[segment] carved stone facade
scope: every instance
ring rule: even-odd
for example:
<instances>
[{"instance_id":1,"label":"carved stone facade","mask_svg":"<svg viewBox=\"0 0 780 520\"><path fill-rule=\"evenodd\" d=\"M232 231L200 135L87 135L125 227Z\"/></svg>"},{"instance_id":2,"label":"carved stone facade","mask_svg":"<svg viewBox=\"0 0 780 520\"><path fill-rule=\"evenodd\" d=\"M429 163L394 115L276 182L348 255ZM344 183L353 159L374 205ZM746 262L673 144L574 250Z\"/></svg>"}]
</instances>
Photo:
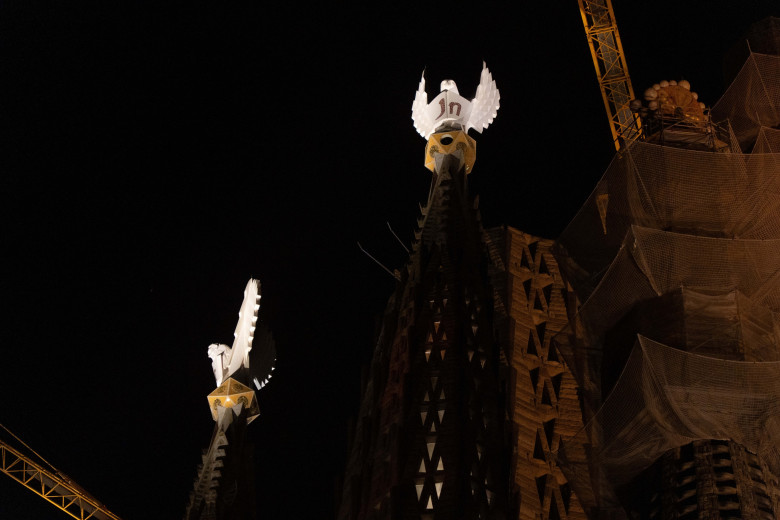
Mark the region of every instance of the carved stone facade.
<instances>
[{"instance_id":1,"label":"carved stone facade","mask_svg":"<svg viewBox=\"0 0 780 520\"><path fill-rule=\"evenodd\" d=\"M536 238L510 228L482 229L478 210L468 195L466 173L461 157L446 155L438 159L428 203L423 210L412 254L385 313L350 450L337 518L341 520L374 519L582 519L585 515L552 456L562 436L573 436L582 425L573 377L549 341L567 322L567 292L550 249L553 241Z\"/></svg>"}]
</instances>

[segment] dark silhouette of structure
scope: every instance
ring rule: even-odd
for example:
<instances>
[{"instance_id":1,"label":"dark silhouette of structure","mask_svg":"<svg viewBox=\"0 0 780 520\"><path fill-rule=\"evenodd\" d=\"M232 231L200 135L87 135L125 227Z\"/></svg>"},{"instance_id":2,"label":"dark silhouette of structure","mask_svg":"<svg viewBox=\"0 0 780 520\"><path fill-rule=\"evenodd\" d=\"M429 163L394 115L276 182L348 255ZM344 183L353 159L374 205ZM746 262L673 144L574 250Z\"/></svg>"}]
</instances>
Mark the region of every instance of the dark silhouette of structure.
<instances>
[{"instance_id":1,"label":"dark silhouette of structure","mask_svg":"<svg viewBox=\"0 0 780 520\"><path fill-rule=\"evenodd\" d=\"M250 279L246 287L232 346L213 344L208 350L217 384L217 388L208 395L208 402L215 425L209 446L203 453L183 520L250 520L256 517L256 507L254 495L254 481L253 446L247 433L248 425L260 415L256 390L260 390L269 382L276 360L275 345L271 335L257 320L260 301L260 288L258 280Z\"/></svg>"},{"instance_id":2,"label":"dark silhouette of structure","mask_svg":"<svg viewBox=\"0 0 780 520\"><path fill-rule=\"evenodd\" d=\"M351 447L339 509L338 519L413 518L585 518L553 456L562 434L572 436L582 426L573 378L550 344L550 338L567 324L566 291L550 250L552 242L530 236L510 228L482 229L478 208L467 192L467 176L474 159L474 141L458 128L444 127L430 137L425 155L433 174L429 196L419 221L412 253L386 308Z\"/></svg>"}]
</instances>

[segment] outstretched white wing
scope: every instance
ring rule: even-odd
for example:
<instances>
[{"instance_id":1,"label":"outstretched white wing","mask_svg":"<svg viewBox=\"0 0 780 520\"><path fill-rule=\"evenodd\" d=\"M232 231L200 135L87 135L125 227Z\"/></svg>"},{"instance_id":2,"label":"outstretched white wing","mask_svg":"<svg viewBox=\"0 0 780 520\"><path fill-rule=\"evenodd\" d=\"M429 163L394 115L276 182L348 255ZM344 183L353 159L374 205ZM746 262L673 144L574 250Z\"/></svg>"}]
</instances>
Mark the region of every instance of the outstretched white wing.
<instances>
[{"instance_id":1,"label":"outstretched white wing","mask_svg":"<svg viewBox=\"0 0 780 520\"><path fill-rule=\"evenodd\" d=\"M269 383L272 376L272 372L275 368L276 356L275 342L269 330L260 323L255 331L254 346L250 354L250 377L255 387L259 390Z\"/></svg>"},{"instance_id":2,"label":"outstretched white wing","mask_svg":"<svg viewBox=\"0 0 780 520\"><path fill-rule=\"evenodd\" d=\"M425 88L424 71L412 106L412 117L415 129L427 140L434 129L434 124L427 109L428 103L427 94Z\"/></svg>"},{"instance_id":3,"label":"outstretched white wing","mask_svg":"<svg viewBox=\"0 0 780 520\"><path fill-rule=\"evenodd\" d=\"M258 280L250 279L244 292L244 299L239 314L239 318L235 332L233 346L231 350L231 357L226 376L229 377L241 367L249 368L249 353L252 348L252 343L256 326L260 297Z\"/></svg>"},{"instance_id":4,"label":"outstretched white wing","mask_svg":"<svg viewBox=\"0 0 780 520\"><path fill-rule=\"evenodd\" d=\"M479 84L475 96L472 102L470 116L466 127L466 131L473 128L480 133L489 126L497 115L497 111L499 107L500 95L495 82L484 61Z\"/></svg>"}]
</instances>

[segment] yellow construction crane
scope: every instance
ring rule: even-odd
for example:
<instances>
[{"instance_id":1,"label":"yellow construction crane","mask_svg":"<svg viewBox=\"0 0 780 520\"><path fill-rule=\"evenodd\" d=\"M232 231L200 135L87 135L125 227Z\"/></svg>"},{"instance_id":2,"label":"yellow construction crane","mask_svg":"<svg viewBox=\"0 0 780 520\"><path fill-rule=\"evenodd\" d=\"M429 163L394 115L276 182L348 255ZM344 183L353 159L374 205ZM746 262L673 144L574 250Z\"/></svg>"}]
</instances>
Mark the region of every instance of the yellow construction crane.
<instances>
[{"instance_id":1,"label":"yellow construction crane","mask_svg":"<svg viewBox=\"0 0 780 520\"><path fill-rule=\"evenodd\" d=\"M34 461L32 455L27 455L0 439L0 471L1 471L72 517L79 520L122 520L112 513L102 504L79 486L48 463L5 427L0 424L0 427L11 435L42 462Z\"/></svg>"},{"instance_id":2,"label":"yellow construction crane","mask_svg":"<svg viewBox=\"0 0 780 520\"><path fill-rule=\"evenodd\" d=\"M630 102L635 98L628 71L620 37L618 32L611 0L578 0L581 15L604 103L609 119L615 146L618 151L622 144L636 140L640 134L640 120L630 109Z\"/></svg>"}]
</instances>

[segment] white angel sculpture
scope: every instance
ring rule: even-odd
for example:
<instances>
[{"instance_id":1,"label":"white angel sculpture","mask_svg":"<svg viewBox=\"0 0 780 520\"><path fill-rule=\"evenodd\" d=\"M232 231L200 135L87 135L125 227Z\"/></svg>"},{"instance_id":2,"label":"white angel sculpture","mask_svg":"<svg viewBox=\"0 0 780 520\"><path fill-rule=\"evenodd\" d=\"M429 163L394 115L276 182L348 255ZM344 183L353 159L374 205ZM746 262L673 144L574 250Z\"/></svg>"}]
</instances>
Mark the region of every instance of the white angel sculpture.
<instances>
[{"instance_id":1,"label":"white angel sculpture","mask_svg":"<svg viewBox=\"0 0 780 520\"><path fill-rule=\"evenodd\" d=\"M455 82L451 80L446 80L441 83L441 93L428 103L425 88L425 79L423 74L412 107L412 117L416 130L427 140L434 132L443 127L450 128L459 128L466 132L473 127L479 134L490 125L497 115L499 104L500 95L495 82L484 62L478 87L474 99L469 101L460 96Z\"/></svg>"},{"instance_id":2,"label":"white angel sculpture","mask_svg":"<svg viewBox=\"0 0 780 520\"><path fill-rule=\"evenodd\" d=\"M247 375L241 379L250 379L257 389L261 389L269 381L275 362L275 345L270 333L263 327L258 328L257 319L260 298L259 283L256 279L250 279L244 292L244 297L239 314L239 319L235 330L232 348L222 344L213 344L208 347L208 355L212 361L212 367L218 388L228 378L240 371ZM257 338L257 347L253 350L252 343Z\"/></svg>"}]
</instances>

